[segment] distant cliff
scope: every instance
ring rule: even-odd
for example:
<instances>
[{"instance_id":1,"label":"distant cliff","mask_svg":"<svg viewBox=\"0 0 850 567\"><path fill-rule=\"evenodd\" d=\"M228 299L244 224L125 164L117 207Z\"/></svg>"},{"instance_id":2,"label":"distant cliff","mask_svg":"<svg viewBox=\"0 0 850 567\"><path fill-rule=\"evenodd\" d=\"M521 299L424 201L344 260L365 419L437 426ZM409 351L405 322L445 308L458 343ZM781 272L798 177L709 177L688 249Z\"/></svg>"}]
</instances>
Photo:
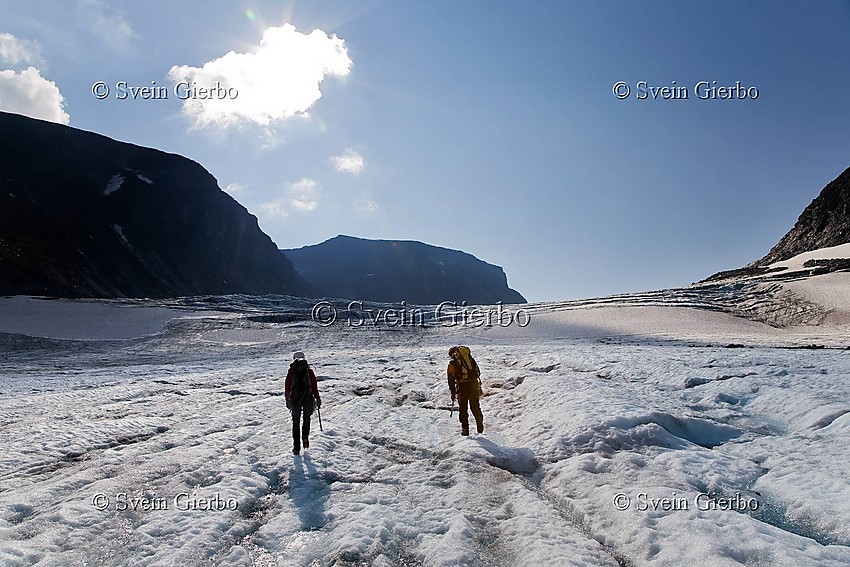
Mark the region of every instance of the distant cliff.
<instances>
[{"instance_id":1,"label":"distant cliff","mask_svg":"<svg viewBox=\"0 0 850 567\"><path fill-rule=\"evenodd\" d=\"M259 227L256 218L218 187L215 178L200 165L184 157L137 146L65 126L0 112L0 295L26 294L71 297L162 297L203 294L311 294L314 289L297 274L290 262Z\"/></svg>"},{"instance_id":2,"label":"distant cliff","mask_svg":"<svg viewBox=\"0 0 850 567\"><path fill-rule=\"evenodd\" d=\"M383 240L369 240L345 236L338 236L319 244L283 251L292 261L297 271L329 297L386 302L406 301L411 304L435 304L445 301L466 301L470 304L525 303L525 299L519 293L508 287L506 276L502 268L487 263L467 253L411 241Z\"/></svg>"}]
</instances>

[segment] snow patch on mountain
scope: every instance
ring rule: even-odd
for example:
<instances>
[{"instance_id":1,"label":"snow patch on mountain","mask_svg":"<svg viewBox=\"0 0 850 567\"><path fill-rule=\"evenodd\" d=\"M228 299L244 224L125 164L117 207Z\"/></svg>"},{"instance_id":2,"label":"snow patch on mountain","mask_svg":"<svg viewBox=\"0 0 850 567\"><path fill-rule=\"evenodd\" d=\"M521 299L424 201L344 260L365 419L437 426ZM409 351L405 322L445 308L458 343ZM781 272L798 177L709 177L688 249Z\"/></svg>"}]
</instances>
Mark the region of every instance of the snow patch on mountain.
<instances>
[{"instance_id":1,"label":"snow patch on mountain","mask_svg":"<svg viewBox=\"0 0 850 567\"><path fill-rule=\"evenodd\" d=\"M113 193L119 189L122 185L125 180L124 176L119 174L115 174L110 180L104 190L104 195L109 195Z\"/></svg>"},{"instance_id":2,"label":"snow patch on mountain","mask_svg":"<svg viewBox=\"0 0 850 567\"><path fill-rule=\"evenodd\" d=\"M115 232L118 236L122 243L128 247L132 248L129 242L126 238L124 234L121 226L113 223L112 227Z\"/></svg>"},{"instance_id":3,"label":"snow patch on mountain","mask_svg":"<svg viewBox=\"0 0 850 567\"><path fill-rule=\"evenodd\" d=\"M799 270L804 268L805 262L812 260L839 259L845 259L850 258L850 243L846 243L841 245L819 249L799 254L787 260L773 263L768 266L770 268L783 268L789 271Z\"/></svg>"}]
</instances>

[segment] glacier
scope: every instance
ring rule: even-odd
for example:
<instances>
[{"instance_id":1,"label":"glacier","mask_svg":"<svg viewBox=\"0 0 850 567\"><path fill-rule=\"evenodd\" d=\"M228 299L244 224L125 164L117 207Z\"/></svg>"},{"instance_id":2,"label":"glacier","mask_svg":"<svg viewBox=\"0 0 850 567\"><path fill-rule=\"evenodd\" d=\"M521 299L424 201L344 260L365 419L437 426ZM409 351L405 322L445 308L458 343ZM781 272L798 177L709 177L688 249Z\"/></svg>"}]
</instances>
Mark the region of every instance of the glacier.
<instances>
[{"instance_id":1,"label":"glacier","mask_svg":"<svg viewBox=\"0 0 850 567\"><path fill-rule=\"evenodd\" d=\"M159 300L70 301L0 297L0 560L3 565L247 565L507 566L512 565L640 566L707 565L841 566L850 564L850 447L850 332L833 291L850 288L846 272L775 285L707 286L589 300L528 305L532 319L528 327L411 327L320 325L310 320L307 299L237 296ZM304 350L317 375L323 400L321 432L314 415L310 449L291 455L290 419L282 395L285 372L295 350ZM444 378L449 346L468 344L483 371L485 434L463 438ZM831 305L815 310L818 297L833 297Z\"/></svg>"}]
</instances>

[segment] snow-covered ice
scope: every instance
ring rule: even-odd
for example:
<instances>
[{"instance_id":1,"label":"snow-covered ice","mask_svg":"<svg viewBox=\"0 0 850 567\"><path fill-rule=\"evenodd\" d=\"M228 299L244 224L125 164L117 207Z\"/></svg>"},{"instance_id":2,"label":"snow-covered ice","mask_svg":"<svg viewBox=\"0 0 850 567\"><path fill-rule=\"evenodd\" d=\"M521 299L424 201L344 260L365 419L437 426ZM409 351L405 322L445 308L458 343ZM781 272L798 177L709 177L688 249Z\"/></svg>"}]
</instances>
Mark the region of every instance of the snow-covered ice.
<instances>
[{"instance_id":1,"label":"snow-covered ice","mask_svg":"<svg viewBox=\"0 0 850 567\"><path fill-rule=\"evenodd\" d=\"M163 331L169 321L186 313L163 307L136 307L92 301L48 300L19 296L0 298L0 333L14 334L44 338L78 340L115 340L136 338Z\"/></svg>"},{"instance_id":2,"label":"snow-covered ice","mask_svg":"<svg viewBox=\"0 0 850 567\"><path fill-rule=\"evenodd\" d=\"M209 301L210 309L165 302L79 302L0 298L0 558L2 565L258 565L489 565L738 565L841 566L850 564L850 350L846 325L779 327L706 307L697 296L666 294L527 306L533 320L526 328L330 326L274 315L283 303L270 302L264 318L229 308L245 299ZM485 434L462 438L444 380L448 346L468 343L483 370ZM295 350L304 350L320 379L323 433L314 414L310 448L293 457L289 416L281 396L285 371ZM801 283L812 300L841 296L839 273L832 278ZM833 312L847 301L833 298Z\"/></svg>"}]
</instances>

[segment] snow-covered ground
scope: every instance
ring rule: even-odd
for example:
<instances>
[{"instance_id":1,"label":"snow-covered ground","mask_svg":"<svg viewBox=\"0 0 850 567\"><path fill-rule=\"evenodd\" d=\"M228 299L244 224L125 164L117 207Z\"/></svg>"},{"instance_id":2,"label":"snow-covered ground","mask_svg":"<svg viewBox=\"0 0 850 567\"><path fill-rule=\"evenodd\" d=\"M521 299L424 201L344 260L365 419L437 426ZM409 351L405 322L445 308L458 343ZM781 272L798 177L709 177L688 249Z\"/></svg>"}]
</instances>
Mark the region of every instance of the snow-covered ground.
<instances>
[{"instance_id":1,"label":"snow-covered ground","mask_svg":"<svg viewBox=\"0 0 850 567\"><path fill-rule=\"evenodd\" d=\"M765 288L722 286L527 306L530 324L504 328L351 326L244 314L242 299L218 300L205 309L167 303L66 302L13 298L0 301L0 565L260 565L487 565L733 565L850 566L850 367L847 272ZM320 379L323 433L315 416L310 449L292 456L290 422L281 394L285 372L294 350L304 350ZM463 439L445 381L448 346L468 343L483 370L486 433ZM799 326L770 326L780 312Z\"/></svg>"}]
</instances>

